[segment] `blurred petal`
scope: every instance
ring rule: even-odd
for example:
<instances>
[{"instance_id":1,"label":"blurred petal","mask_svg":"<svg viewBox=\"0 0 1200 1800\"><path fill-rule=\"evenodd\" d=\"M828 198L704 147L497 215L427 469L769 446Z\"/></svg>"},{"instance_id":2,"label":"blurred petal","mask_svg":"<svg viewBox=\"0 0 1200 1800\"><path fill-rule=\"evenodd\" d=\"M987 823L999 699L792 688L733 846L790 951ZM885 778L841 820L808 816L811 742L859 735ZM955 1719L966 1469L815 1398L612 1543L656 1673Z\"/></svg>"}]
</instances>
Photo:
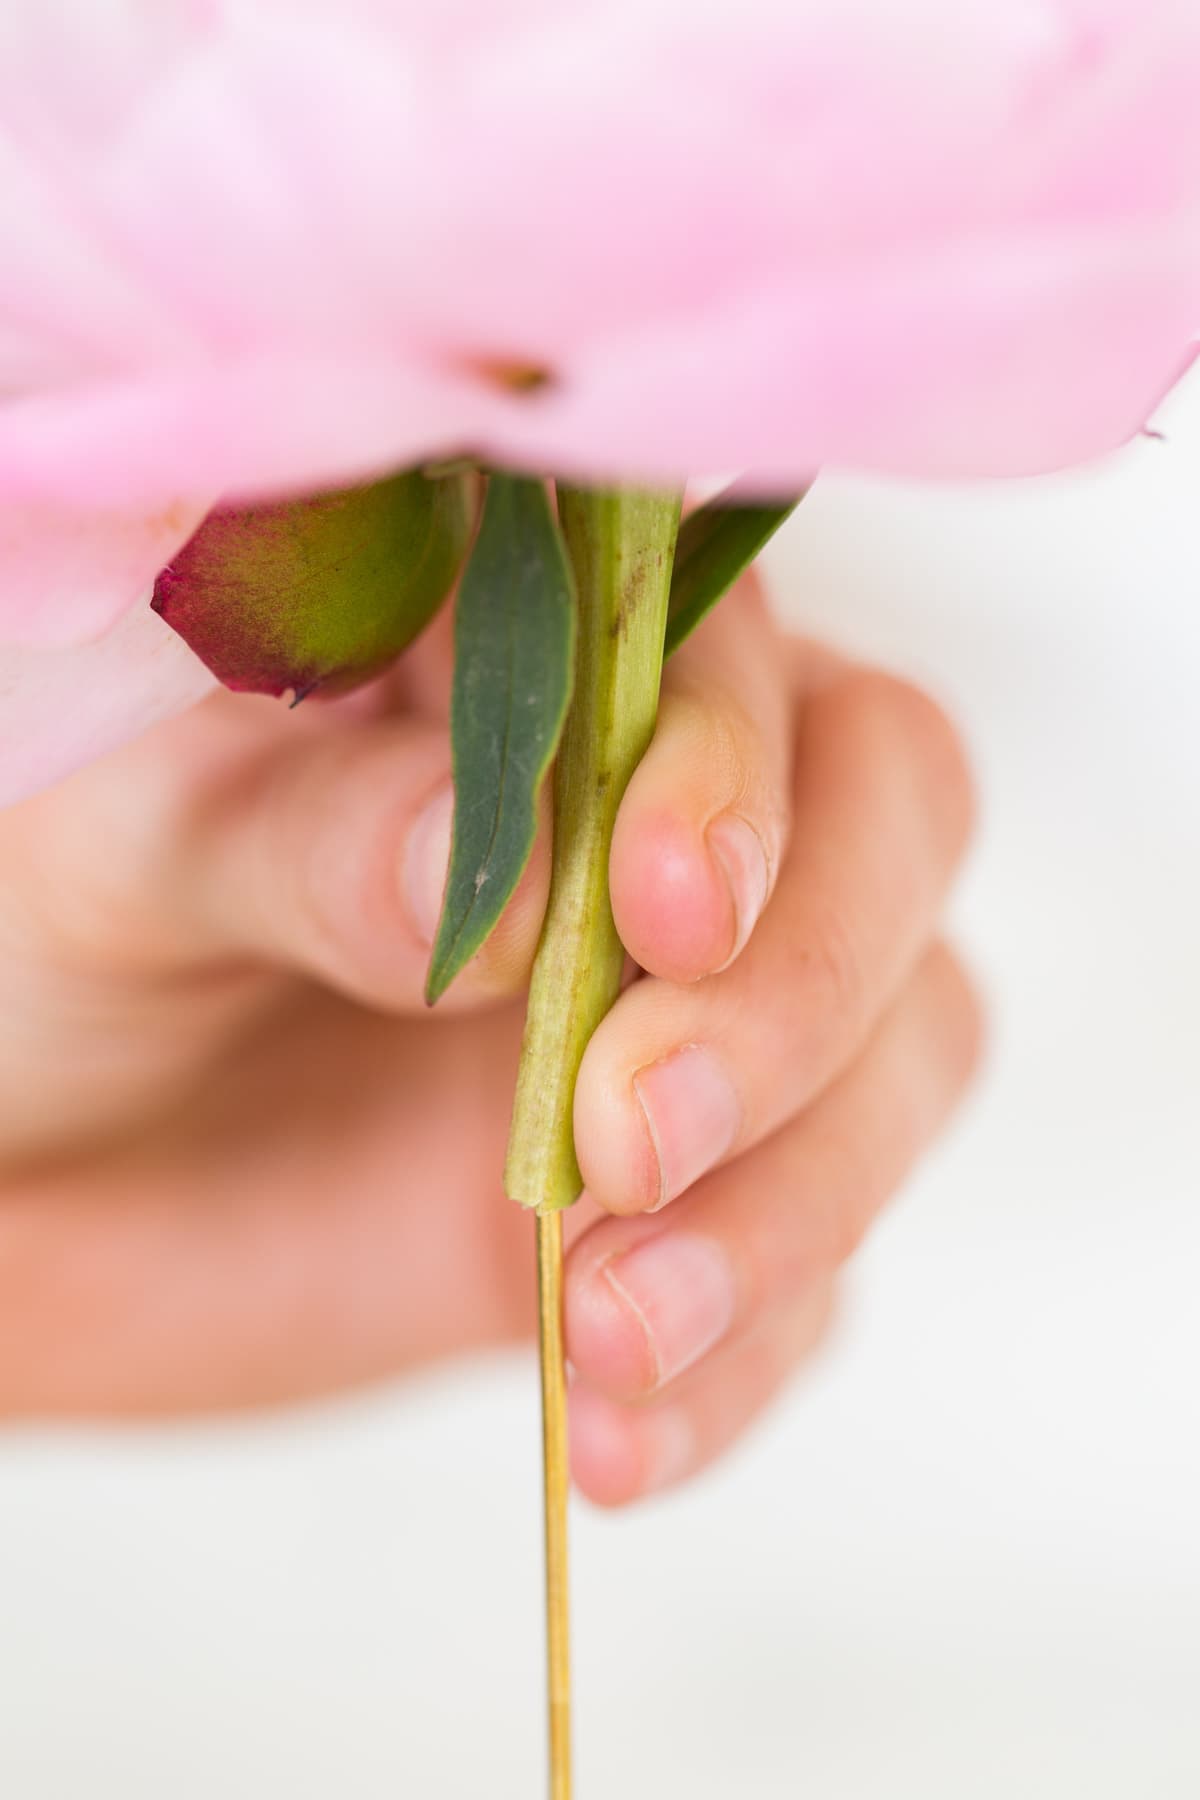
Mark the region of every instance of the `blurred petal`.
<instances>
[{"instance_id":1,"label":"blurred petal","mask_svg":"<svg viewBox=\"0 0 1200 1800\"><path fill-rule=\"evenodd\" d=\"M189 705L216 685L212 676L186 646L147 606L132 610L105 636L82 646L55 650L0 647L0 805L7 805L50 784Z\"/></svg>"},{"instance_id":2,"label":"blurred petal","mask_svg":"<svg viewBox=\"0 0 1200 1800\"><path fill-rule=\"evenodd\" d=\"M179 503L151 516L71 511L51 504L0 504L0 646L9 641L46 646L76 644L105 632L141 597L177 549L191 537L208 509L204 506Z\"/></svg>"},{"instance_id":3,"label":"blurred petal","mask_svg":"<svg viewBox=\"0 0 1200 1800\"><path fill-rule=\"evenodd\" d=\"M346 485L480 444L505 416L499 397L475 391L463 375L437 376L397 360L329 356L316 349L229 358L206 366L141 374L50 391L0 406L0 499L108 506L120 510L154 507L171 475L173 492L220 493L229 500L301 493Z\"/></svg>"},{"instance_id":4,"label":"blurred petal","mask_svg":"<svg viewBox=\"0 0 1200 1800\"><path fill-rule=\"evenodd\" d=\"M945 477L1028 475L1058 469L1115 448L1135 436L1195 355L1192 291L1180 273L1198 248L1187 240L1147 243L1134 254L1103 237L1089 245L1050 239L1010 252L972 248L970 252L887 269L869 286L855 273L823 277L800 296L789 286L741 297L707 317L684 318L632 337L586 364L571 388L509 413L497 451L580 476L681 480L696 470L725 466L754 474L746 490L794 492L821 466L850 466ZM631 442L629 418L645 417L646 430Z\"/></svg>"},{"instance_id":5,"label":"blurred petal","mask_svg":"<svg viewBox=\"0 0 1200 1800\"><path fill-rule=\"evenodd\" d=\"M645 479L745 466L780 487L824 461L936 474L1026 471L1104 452L1135 430L1200 331L1200 11L1193 0L573 0L105 0L14 0L0 19L0 322L0 495L157 506L182 493L243 495L310 490L480 444L498 460ZM518 399L487 373L504 364L539 367L550 380Z\"/></svg>"}]
</instances>

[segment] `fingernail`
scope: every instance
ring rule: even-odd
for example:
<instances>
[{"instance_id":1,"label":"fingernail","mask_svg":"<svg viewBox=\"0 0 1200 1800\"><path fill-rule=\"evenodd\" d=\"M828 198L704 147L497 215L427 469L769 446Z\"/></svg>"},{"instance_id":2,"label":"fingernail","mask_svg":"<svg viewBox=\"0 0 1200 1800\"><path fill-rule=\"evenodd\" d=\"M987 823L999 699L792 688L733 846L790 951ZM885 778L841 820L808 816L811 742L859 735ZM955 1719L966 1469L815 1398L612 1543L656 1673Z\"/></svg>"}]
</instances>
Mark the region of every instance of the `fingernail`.
<instances>
[{"instance_id":1,"label":"fingernail","mask_svg":"<svg viewBox=\"0 0 1200 1800\"><path fill-rule=\"evenodd\" d=\"M769 882L768 862L762 839L750 824L738 814L726 813L717 818L708 828L706 834L709 845L727 880L734 908L735 920L734 942L729 956L721 967L727 967L744 947L766 902Z\"/></svg>"},{"instance_id":2,"label":"fingernail","mask_svg":"<svg viewBox=\"0 0 1200 1800\"><path fill-rule=\"evenodd\" d=\"M440 788L418 816L410 831L403 855L402 884L407 908L414 931L423 944L430 947L434 941L440 916L449 861L454 798L452 783Z\"/></svg>"},{"instance_id":3,"label":"fingernail","mask_svg":"<svg viewBox=\"0 0 1200 1800\"><path fill-rule=\"evenodd\" d=\"M722 1158L733 1142L740 1124L740 1105L728 1077L714 1055L702 1046L688 1045L661 1061L641 1068L633 1078L633 1087L644 1112L658 1161L660 1189L652 1211L676 1197Z\"/></svg>"},{"instance_id":4,"label":"fingernail","mask_svg":"<svg viewBox=\"0 0 1200 1800\"><path fill-rule=\"evenodd\" d=\"M653 1362L654 1386L659 1387L693 1364L726 1334L732 1320L736 1298L733 1271L721 1248L713 1240L678 1231L665 1231L606 1264L603 1273L620 1298L634 1311L644 1331Z\"/></svg>"}]
</instances>

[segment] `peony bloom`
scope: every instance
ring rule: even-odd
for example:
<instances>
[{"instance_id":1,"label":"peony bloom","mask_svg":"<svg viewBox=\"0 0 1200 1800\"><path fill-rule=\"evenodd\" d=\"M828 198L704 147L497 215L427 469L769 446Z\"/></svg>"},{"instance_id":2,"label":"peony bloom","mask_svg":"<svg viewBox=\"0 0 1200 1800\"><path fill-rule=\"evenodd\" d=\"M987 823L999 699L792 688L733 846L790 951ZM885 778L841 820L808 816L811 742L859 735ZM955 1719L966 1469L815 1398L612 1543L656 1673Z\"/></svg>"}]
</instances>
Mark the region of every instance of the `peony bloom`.
<instances>
[{"instance_id":1,"label":"peony bloom","mask_svg":"<svg viewBox=\"0 0 1200 1800\"><path fill-rule=\"evenodd\" d=\"M462 451L525 468L655 483L738 469L761 491L789 491L827 463L935 475L1032 473L1095 455L1131 437L1188 360L1200 323L1200 10L1188 0L533 0L10 0L0 19L0 641L0 720L0 800L13 797L194 697L204 681L186 657L162 651L162 623L120 621L216 500L307 492ZM69 745L48 695L73 695Z\"/></svg>"}]
</instances>

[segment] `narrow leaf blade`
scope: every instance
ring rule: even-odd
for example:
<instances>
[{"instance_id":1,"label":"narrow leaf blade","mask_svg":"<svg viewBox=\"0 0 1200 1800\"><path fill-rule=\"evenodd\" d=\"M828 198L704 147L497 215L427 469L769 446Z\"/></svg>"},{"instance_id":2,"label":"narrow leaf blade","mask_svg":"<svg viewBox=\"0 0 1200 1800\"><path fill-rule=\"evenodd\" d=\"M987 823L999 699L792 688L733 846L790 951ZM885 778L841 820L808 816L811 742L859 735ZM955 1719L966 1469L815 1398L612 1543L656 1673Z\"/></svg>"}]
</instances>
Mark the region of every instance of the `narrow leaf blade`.
<instances>
[{"instance_id":1,"label":"narrow leaf blade","mask_svg":"<svg viewBox=\"0 0 1200 1800\"><path fill-rule=\"evenodd\" d=\"M679 531L670 596L664 656L672 654L730 588L804 497L806 490L792 500L775 505L740 505L722 494L684 519Z\"/></svg>"},{"instance_id":2,"label":"narrow leaf blade","mask_svg":"<svg viewBox=\"0 0 1200 1800\"><path fill-rule=\"evenodd\" d=\"M457 604L451 728L455 806L449 877L426 986L426 1000L432 1005L481 946L499 919L526 866L535 839L537 796L560 736L571 694L576 623L573 581L557 520L540 482L494 473L490 478L478 537L462 580Z\"/></svg>"}]
</instances>

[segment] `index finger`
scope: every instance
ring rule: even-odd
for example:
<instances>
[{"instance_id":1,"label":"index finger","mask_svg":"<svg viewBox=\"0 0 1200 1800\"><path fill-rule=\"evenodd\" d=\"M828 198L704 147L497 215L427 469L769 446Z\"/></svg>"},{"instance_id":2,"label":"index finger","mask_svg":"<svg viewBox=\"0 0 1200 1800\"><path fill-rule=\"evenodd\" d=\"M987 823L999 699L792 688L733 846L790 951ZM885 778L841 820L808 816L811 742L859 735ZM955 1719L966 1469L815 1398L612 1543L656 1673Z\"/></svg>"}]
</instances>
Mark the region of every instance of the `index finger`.
<instances>
[{"instance_id":1,"label":"index finger","mask_svg":"<svg viewBox=\"0 0 1200 1800\"><path fill-rule=\"evenodd\" d=\"M747 574L665 666L655 737L626 790L616 823L610 863L610 892L617 929L629 953L648 972L676 982L692 982L729 964L742 951L772 891L788 839L794 715L785 640L769 613L758 578Z\"/></svg>"}]
</instances>

